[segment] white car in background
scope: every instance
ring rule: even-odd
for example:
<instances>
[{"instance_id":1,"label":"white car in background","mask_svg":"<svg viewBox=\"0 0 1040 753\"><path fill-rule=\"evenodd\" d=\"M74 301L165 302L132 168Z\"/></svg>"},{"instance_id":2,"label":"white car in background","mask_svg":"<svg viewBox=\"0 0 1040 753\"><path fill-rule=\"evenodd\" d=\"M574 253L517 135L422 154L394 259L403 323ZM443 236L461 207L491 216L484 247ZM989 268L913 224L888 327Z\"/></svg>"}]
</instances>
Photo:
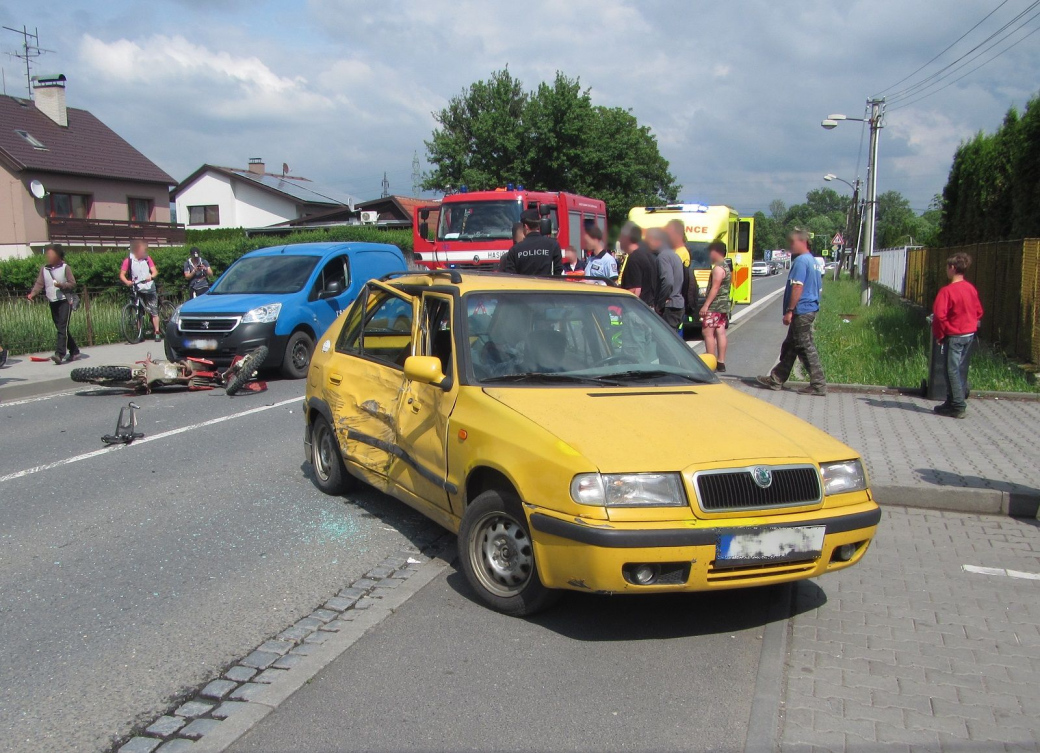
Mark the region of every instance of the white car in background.
<instances>
[{"instance_id":1,"label":"white car in background","mask_svg":"<svg viewBox=\"0 0 1040 753\"><path fill-rule=\"evenodd\" d=\"M754 261L752 265L751 272L752 276L767 276L775 273L774 268L768 262L762 261Z\"/></svg>"}]
</instances>

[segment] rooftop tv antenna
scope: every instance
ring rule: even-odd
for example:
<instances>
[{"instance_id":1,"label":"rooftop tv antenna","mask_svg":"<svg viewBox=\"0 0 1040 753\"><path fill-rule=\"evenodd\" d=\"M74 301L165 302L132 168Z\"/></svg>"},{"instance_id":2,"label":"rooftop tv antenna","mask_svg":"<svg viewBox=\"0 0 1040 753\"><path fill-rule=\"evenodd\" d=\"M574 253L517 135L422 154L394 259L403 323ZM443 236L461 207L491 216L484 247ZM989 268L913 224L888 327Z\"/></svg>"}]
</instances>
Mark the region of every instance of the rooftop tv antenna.
<instances>
[{"instance_id":1,"label":"rooftop tv antenna","mask_svg":"<svg viewBox=\"0 0 1040 753\"><path fill-rule=\"evenodd\" d=\"M6 54L23 61L25 68L26 84L29 94L29 98L32 99L32 67L35 60L43 55L55 51L39 47L38 27L32 33L23 25L22 30L5 26L1 27L5 30L21 35L22 43L20 50Z\"/></svg>"},{"instance_id":2,"label":"rooftop tv antenna","mask_svg":"<svg viewBox=\"0 0 1040 753\"><path fill-rule=\"evenodd\" d=\"M419 195L421 179L420 166L420 162L417 151L413 152L412 169L412 197L418 197Z\"/></svg>"}]
</instances>

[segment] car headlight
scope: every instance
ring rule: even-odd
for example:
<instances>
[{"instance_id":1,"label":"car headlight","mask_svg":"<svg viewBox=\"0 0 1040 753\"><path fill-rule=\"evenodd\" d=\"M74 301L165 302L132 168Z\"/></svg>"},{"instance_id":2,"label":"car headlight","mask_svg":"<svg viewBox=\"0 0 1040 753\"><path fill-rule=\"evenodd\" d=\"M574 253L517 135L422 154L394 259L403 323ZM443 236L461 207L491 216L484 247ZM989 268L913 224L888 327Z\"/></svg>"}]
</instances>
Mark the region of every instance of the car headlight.
<instances>
[{"instance_id":1,"label":"car headlight","mask_svg":"<svg viewBox=\"0 0 1040 753\"><path fill-rule=\"evenodd\" d=\"M282 304L280 303L273 303L250 310L242 317L242 324L255 323L271 323L277 320Z\"/></svg>"},{"instance_id":2,"label":"car headlight","mask_svg":"<svg viewBox=\"0 0 1040 753\"><path fill-rule=\"evenodd\" d=\"M172 314L169 319L169 323L171 323L175 325L179 325L180 318L181 312L181 306L177 306Z\"/></svg>"},{"instance_id":3,"label":"car headlight","mask_svg":"<svg viewBox=\"0 0 1040 753\"><path fill-rule=\"evenodd\" d=\"M867 488L867 478L861 460L849 460L834 463L822 464L820 468L824 486L824 495L831 495L864 490Z\"/></svg>"},{"instance_id":4,"label":"car headlight","mask_svg":"<svg viewBox=\"0 0 1040 753\"><path fill-rule=\"evenodd\" d=\"M606 474L591 473L576 475L571 484L571 496L578 504L603 507L681 507L687 503L680 475L673 473L648 473Z\"/></svg>"}]
</instances>

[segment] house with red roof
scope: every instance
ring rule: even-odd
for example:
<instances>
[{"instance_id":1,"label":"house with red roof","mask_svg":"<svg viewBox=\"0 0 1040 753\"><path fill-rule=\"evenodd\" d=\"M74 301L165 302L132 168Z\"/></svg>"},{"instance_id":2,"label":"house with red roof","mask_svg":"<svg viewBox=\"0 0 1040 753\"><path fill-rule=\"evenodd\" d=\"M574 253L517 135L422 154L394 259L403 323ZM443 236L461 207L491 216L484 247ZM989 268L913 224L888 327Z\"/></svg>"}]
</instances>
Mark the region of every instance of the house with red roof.
<instances>
[{"instance_id":1,"label":"house with red roof","mask_svg":"<svg viewBox=\"0 0 1040 753\"><path fill-rule=\"evenodd\" d=\"M177 181L88 111L67 106L65 75L33 77L33 100L4 95L0 97L0 258L30 255L49 242L88 247L125 246L132 238L143 238L156 245L184 243L184 228L171 222L170 189Z\"/></svg>"}]
</instances>

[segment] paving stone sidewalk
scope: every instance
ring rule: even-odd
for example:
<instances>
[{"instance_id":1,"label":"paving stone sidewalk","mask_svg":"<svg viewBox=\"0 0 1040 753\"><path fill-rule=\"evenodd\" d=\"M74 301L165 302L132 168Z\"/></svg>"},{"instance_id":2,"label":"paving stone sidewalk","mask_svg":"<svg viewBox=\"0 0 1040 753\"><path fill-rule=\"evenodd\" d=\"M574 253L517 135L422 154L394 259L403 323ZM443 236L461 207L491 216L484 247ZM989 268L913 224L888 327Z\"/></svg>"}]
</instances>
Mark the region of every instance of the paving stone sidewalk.
<instances>
[{"instance_id":1,"label":"paving stone sidewalk","mask_svg":"<svg viewBox=\"0 0 1040 753\"><path fill-rule=\"evenodd\" d=\"M943 487L981 489L1040 496L1040 401L980 399L971 401L967 418L961 421L933 415L934 402L903 395L832 393L823 398L801 395L791 390L775 392L732 381L731 385L796 415L846 443L864 455L873 486L905 486L934 489Z\"/></svg>"},{"instance_id":2,"label":"paving stone sidewalk","mask_svg":"<svg viewBox=\"0 0 1040 753\"><path fill-rule=\"evenodd\" d=\"M782 753L809 751L1040 751L1040 527L1035 521L894 507L886 508L876 541L858 566L798 586L791 632L782 724ZM967 572L963 565L997 568L998 574Z\"/></svg>"}]
</instances>

